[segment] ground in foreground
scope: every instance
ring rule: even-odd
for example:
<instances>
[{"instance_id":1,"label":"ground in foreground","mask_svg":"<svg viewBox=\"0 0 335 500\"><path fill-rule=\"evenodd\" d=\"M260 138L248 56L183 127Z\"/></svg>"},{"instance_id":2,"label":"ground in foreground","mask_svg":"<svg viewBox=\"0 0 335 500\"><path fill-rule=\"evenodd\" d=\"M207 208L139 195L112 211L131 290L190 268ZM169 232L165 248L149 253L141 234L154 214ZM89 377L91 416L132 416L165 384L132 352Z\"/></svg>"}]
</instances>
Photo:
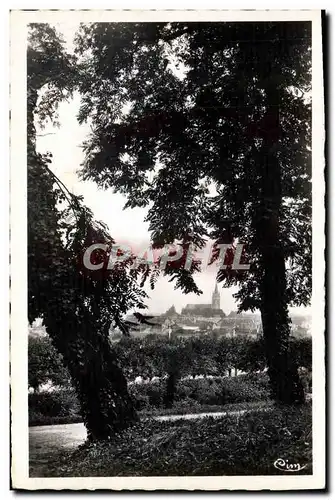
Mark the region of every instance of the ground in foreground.
<instances>
[{"instance_id":1,"label":"ground in foreground","mask_svg":"<svg viewBox=\"0 0 335 500\"><path fill-rule=\"evenodd\" d=\"M254 411L241 415L230 415L219 418L206 418L192 421L178 420L171 422L160 422L149 419L145 419L112 441L85 445L62 456L54 457L48 468L44 470L43 476L54 477L105 476L173 476L196 475L261 475L286 474L274 467L274 462L280 458L305 467L297 474L312 474L312 429L311 404L300 407L279 407L271 408L267 411ZM35 475L31 470L31 476Z\"/></svg>"}]
</instances>

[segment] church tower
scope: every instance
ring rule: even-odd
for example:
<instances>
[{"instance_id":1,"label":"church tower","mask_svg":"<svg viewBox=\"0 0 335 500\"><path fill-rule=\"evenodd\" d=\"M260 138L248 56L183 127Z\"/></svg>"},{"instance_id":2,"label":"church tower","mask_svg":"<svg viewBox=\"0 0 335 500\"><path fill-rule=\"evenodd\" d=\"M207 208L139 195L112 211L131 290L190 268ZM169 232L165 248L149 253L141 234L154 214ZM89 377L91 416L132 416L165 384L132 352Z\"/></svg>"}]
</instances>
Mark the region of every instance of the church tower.
<instances>
[{"instance_id":1,"label":"church tower","mask_svg":"<svg viewBox=\"0 0 335 500\"><path fill-rule=\"evenodd\" d=\"M212 309L220 309L220 295L218 291L217 283L216 283L214 291L212 295Z\"/></svg>"}]
</instances>

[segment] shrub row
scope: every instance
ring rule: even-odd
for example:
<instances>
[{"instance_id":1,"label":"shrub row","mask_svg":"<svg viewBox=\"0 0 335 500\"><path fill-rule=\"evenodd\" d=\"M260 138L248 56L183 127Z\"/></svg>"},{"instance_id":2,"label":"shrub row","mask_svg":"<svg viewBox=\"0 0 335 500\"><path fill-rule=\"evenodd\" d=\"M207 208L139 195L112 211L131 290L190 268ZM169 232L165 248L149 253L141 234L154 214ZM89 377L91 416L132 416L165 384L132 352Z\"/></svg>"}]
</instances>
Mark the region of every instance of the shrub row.
<instances>
[{"instance_id":1,"label":"shrub row","mask_svg":"<svg viewBox=\"0 0 335 500\"><path fill-rule=\"evenodd\" d=\"M270 393L267 374L242 375L235 377L229 377L210 379L209 378L180 380L177 384L174 406L173 407L177 409L201 406L204 405L221 405L244 402L268 400L270 397ZM134 399L137 410L149 409L150 407L157 408L163 408L164 404L163 399L166 381L162 380L156 382L152 382L145 384L134 384L129 387L130 393Z\"/></svg>"},{"instance_id":2,"label":"shrub row","mask_svg":"<svg viewBox=\"0 0 335 500\"><path fill-rule=\"evenodd\" d=\"M175 400L172 409L175 413L194 411L202 407L217 406L223 406L227 404L269 400L270 396L266 373L249 376L241 375L237 377L227 377L220 379L198 379L180 380L177 385ZM69 423L80 421L80 409L78 401L73 390L61 390L50 392L29 394L29 425L46 425L52 423ZM165 380L141 384L130 384L129 390L138 411L153 411L163 409L164 405Z\"/></svg>"},{"instance_id":3,"label":"shrub row","mask_svg":"<svg viewBox=\"0 0 335 500\"><path fill-rule=\"evenodd\" d=\"M113 349L128 380L134 380L139 376L144 378L161 377L172 372L176 373L179 378L191 375L221 375L230 370L237 369L247 373L253 373L266 368L266 362L263 343L261 339L257 340L242 337L228 338L224 337L217 339L206 336L202 338L180 338L169 340L162 338L124 338L113 344ZM55 385L64 387L69 384L69 375L62 365L62 360L53 347L49 337L29 339L29 386L37 390L40 385L50 381ZM310 370L312 365L312 354L311 337L301 339L292 339L290 343L290 353L297 366Z\"/></svg>"}]
</instances>

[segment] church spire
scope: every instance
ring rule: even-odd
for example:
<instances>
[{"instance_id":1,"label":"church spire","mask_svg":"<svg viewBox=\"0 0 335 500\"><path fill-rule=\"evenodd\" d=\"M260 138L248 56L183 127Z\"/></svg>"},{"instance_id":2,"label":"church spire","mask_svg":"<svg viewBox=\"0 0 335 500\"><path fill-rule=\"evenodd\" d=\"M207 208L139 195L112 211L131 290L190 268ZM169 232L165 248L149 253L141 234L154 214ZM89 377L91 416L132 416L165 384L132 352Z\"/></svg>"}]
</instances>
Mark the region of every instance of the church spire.
<instances>
[{"instance_id":1,"label":"church spire","mask_svg":"<svg viewBox=\"0 0 335 500\"><path fill-rule=\"evenodd\" d=\"M220 309L220 294L218 290L217 284L216 282L214 291L212 295L212 309L216 309L216 310Z\"/></svg>"}]
</instances>

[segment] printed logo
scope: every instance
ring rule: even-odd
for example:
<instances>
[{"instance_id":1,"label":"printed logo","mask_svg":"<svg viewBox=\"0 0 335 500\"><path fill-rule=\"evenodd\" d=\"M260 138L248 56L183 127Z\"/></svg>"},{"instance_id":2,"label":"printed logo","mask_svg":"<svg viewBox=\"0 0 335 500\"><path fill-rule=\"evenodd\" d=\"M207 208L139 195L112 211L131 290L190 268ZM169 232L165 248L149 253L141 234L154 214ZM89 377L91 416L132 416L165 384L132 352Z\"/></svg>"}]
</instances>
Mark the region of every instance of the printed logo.
<instances>
[{"instance_id":1,"label":"printed logo","mask_svg":"<svg viewBox=\"0 0 335 500\"><path fill-rule=\"evenodd\" d=\"M307 465L308 464L303 465L303 466L298 463L292 463L288 460L282 459L283 458L278 458L274 463L274 467L275 467L279 470L286 472L298 472L304 469Z\"/></svg>"}]
</instances>

